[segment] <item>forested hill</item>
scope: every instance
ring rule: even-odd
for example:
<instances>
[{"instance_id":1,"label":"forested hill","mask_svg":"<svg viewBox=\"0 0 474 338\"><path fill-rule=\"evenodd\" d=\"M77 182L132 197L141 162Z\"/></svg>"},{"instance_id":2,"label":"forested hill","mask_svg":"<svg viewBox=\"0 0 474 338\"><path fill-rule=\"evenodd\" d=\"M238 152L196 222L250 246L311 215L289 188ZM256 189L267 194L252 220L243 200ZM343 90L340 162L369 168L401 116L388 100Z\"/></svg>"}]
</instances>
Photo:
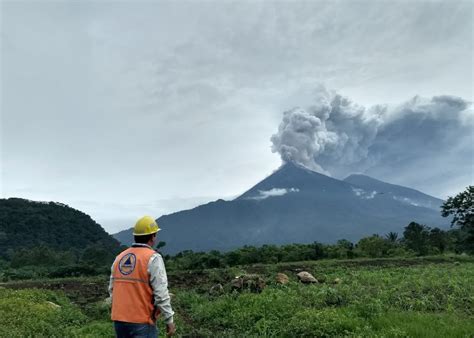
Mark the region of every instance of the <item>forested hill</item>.
<instances>
[{"instance_id":1,"label":"forested hill","mask_svg":"<svg viewBox=\"0 0 474 338\"><path fill-rule=\"evenodd\" d=\"M89 247L100 247L109 251L117 251L120 244L87 214L63 204L54 202L39 202L16 198L0 199L0 257L6 257L14 253L17 249L44 246L55 250L66 251L82 251Z\"/></svg>"}]
</instances>

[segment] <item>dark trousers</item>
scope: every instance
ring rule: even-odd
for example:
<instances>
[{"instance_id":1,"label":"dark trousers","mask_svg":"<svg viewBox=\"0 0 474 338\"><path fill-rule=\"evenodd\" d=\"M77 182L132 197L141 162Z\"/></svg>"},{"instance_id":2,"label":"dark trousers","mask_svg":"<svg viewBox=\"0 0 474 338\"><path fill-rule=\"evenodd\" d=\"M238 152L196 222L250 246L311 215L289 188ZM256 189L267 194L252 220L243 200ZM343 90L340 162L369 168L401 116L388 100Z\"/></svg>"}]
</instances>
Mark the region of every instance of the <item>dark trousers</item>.
<instances>
[{"instance_id":1,"label":"dark trousers","mask_svg":"<svg viewBox=\"0 0 474 338\"><path fill-rule=\"evenodd\" d=\"M158 338L158 331L155 325L143 324L122 322L118 321L114 321L114 326L117 338Z\"/></svg>"}]
</instances>

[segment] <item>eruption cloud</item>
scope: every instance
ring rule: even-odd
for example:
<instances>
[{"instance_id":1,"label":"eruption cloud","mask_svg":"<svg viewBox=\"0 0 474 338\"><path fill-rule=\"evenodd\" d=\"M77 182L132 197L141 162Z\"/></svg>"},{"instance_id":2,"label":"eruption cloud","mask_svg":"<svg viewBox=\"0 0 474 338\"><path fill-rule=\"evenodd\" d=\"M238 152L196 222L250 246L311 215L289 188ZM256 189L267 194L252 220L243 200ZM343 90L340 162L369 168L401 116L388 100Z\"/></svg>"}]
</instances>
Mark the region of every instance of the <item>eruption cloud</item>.
<instances>
[{"instance_id":1,"label":"eruption cloud","mask_svg":"<svg viewBox=\"0 0 474 338\"><path fill-rule=\"evenodd\" d=\"M472 182L472 170L474 155L473 143L474 118L472 103L458 97L443 95L427 99L416 96L412 99L396 106L378 105L367 108L359 105L333 91L321 87L316 90L314 102L306 108L297 107L285 112L277 133L271 137L273 152L278 152L284 162L293 162L324 174L341 178L353 173L363 173L384 179L407 184L418 183L419 186L447 175L462 177Z\"/></svg>"}]
</instances>

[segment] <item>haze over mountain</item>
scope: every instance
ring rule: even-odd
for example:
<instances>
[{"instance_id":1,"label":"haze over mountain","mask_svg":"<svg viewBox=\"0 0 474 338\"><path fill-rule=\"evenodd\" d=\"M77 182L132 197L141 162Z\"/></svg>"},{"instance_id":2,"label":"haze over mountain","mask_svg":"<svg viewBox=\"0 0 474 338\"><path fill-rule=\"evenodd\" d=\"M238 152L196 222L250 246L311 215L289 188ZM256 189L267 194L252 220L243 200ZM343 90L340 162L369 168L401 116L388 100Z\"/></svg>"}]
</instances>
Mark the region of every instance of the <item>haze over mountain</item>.
<instances>
[{"instance_id":1,"label":"haze over mountain","mask_svg":"<svg viewBox=\"0 0 474 338\"><path fill-rule=\"evenodd\" d=\"M231 201L218 200L190 209L163 216L157 220L163 230L159 234L159 239L167 243L164 251L171 254L184 250L205 251L214 249L227 250L245 245L282 244L286 243L331 242L344 238L353 241L374 233L384 234L390 231L401 232L409 222L414 221L432 226L447 227L449 222L440 216L439 208L443 201L412 189L387 183L362 175L352 175L341 181L313 171L288 161L276 171L240 196ZM118 233L113 236L124 244L131 244L133 232L129 229Z\"/></svg>"}]
</instances>

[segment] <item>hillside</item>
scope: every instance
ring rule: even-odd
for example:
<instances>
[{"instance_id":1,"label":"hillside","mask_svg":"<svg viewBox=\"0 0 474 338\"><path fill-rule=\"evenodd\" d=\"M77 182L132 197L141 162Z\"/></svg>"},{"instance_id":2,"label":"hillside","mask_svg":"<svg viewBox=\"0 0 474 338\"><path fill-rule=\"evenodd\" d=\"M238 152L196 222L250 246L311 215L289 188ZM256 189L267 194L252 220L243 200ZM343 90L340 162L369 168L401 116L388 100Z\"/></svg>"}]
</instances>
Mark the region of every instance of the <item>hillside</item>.
<instances>
[{"instance_id":1,"label":"hillside","mask_svg":"<svg viewBox=\"0 0 474 338\"><path fill-rule=\"evenodd\" d=\"M0 199L0 247L1 245L0 257L5 257L10 253L21 248L29 248L42 245L58 250L74 250L81 251L89 246L98 245L108 250L117 250L120 244L87 214L60 203L50 202L39 202L16 198Z\"/></svg>"},{"instance_id":2,"label":"hillside","mask_svg":"<svg viewBox=\"0 0 474 338\"><path fill-rule=\"evenodd\" d=\"M288 163L234 200L230 201L219 200L187 210L160 217L157 221L163 229L159 234L160 240L168 242L163 252L172 254L182 250L207 251L212 249L227 250L244 245L252 245L320 242L331 243L343 238L353 241L374 233L382 234L392 231L401 233L406 225L413 221L431 226L447 227L449 223L440 216L439 209L429 208L413 196L397 192L396 198L391 195L348 182L332 178L291 163ZM124 244L130 244L132 240L130 228L113 236ZM431 198L434 206L438 199Z\"/></svg>"},{"instance_id":3,"label":"hillside","mask_svg":"<svg viewBox=\"0 0 474 338\"><path fill-rule=\"evenodd\" d=\"M375 191L379 194L386 194L392 198L401 202L417 206L421 206L439 211L443 200L430 196L414 189L388 183L363 175L357 174L359 175L351 175L344 180L344 181L356 186L358 186L368 191Z\"/></svg>"}]
</instances>

